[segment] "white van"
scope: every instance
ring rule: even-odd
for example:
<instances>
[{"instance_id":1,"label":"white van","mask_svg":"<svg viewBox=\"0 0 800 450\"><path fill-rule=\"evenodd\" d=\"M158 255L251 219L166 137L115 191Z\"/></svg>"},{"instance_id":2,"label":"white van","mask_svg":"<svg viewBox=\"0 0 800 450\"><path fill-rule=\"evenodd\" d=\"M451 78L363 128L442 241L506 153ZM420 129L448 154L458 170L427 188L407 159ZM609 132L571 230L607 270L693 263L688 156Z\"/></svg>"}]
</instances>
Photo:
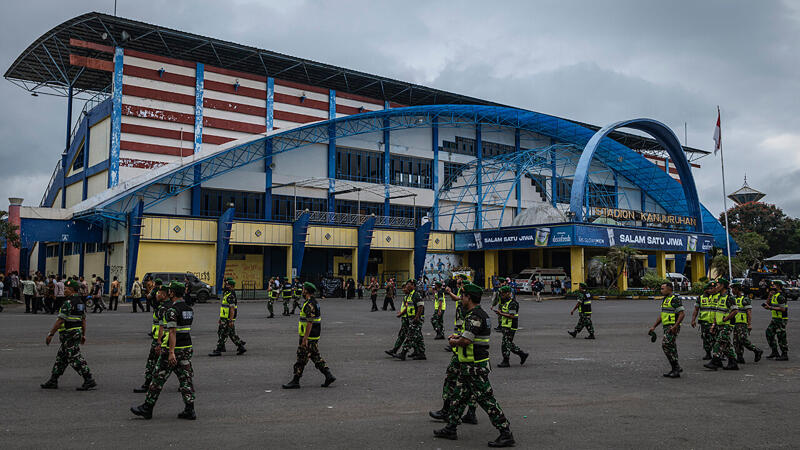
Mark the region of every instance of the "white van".
<instances>
[{"instance_id":1,"label":"white van","mask_svg":"<svg viewBox=\"0 0 800 450\"><path fill-rule=\"evenodd\" d=\"M562 288L568 290L568 288L563 288L563 282L567 275L563 268L531 268L523 270L520 274L510 276L516 283L518 293L532 294L532 285L534 278L538 279L544 286L542 293L553 293L551 282L557 279L562 282Z\"/></svg>"},{"instance_id":2,"label":"white van","mask_svg":"<svg viewBox=\"0 0 800 450\"><path fill-rule=\"evenodd\" d=\"M681 286L688 286L685 290L691 290L691 283L689 279L684 275L680 273L666 273L666 278L672 282L674 286L679 288L675 290L681 290Z\"/></svg>"}]
</instances>

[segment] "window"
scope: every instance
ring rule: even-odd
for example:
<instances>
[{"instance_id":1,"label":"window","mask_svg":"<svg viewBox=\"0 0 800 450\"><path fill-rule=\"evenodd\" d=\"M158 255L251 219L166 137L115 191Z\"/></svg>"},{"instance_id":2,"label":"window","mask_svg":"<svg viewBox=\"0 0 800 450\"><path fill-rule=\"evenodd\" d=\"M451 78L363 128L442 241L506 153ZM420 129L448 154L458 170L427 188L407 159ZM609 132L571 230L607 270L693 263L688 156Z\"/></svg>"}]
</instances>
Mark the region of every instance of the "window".
<instances>
[{"instance_id":1,"label":"window","mask_svg":"<svg viewBox=\"0 0 800 450\"><path fill-rule=\"evenodd\" d=\"M46 248L46 257L49 258L57 257L58 255L58 246L56 245L48 245Z\"/></svg>"},{"instance_id":2,"label":"window","mask_svg":"<svg viewBox=\"0 0 800 450\"><path fill-rule=\"evenodd\" d=\"M571 192L572 188L572 180L563 178L557 178L557 203L570 203Z\"/></svg>"},{"instance_id":3,"label":"window","mask_svg":"<svg viewBox=\"0 0 800 450\"><path fill-rule=\"evenodd\" d=\"M84 165L84 149L85 148L81 147L74 159L73 165L72 166L72 170L75 171L83 169Z\"/></svg>"},{"instance_id":4,"label":"window","mask_svg":"<svg viewBox=\"0 0 800 450\"><path fill-rule=\"evenodd\" d=\"M403 205L390 205L390 217L398 217L413 218L415 219L414 224L416 226L420 226L422 217L426 216L429 212L429 208L422 207L418 207Z\"/></svg>"},{"instance_id":5,"label":"window","mask_svg":"<svg viewBox=\"0 0 800 450\"><path fill-rule=\"evenodd\" d=\"M474 139L456 136L454 141L443 141L442 150L452 153L458 153L473 156L477 156L476 140ZM483 157L491 157L514 152L515 146L496 143L482 140L481 147Z\"/></svg>"},{"instance_id":6,"label":"window","mask_svg":"<svg viewBox=\"0 0 800 450\"><path fill-rule=\"evenodd\" d=\"M391 173L390 183L396 185L432 189L431 160L419 158L391 155L391 161L390 165Z\"/></svg>"},{"instance_id":7,"label":"window","mask_svg":"<svg viewBox=\"0 0 800 450\"><path fill-rule=\"evenodd\" d=\"M336 213L369 215L374 214L377 216L383 216L383 210L384 206L383 203L362 202L347 200L340 200L336 199Z\"/></svg>"},{"instance_id":8,"label":"window","mask_svg":"<svg viewBox=\"0 0 800 450\"><path fill-rule=\"evenodd\" d=\"M272 198L273 205L272 212L272 218L275 220L288 221L294 221L295 217L295 196L273 195ZM301 211L307 209L310 211L327 211L327 199L323 198L296 197L297 210Z\"/></svg>"},{"instance_id":9,"label":"window","mask_svg":"<svg viewBox=\"0 0 800 450\"><path fill-rule=\"evenodd\" d=\"M261 219L265 216L263 209L265 193L238 191L233 191L209 189L202 189L202 194L201 215L209 217L218 217L233 204L236 218L245 219Z\"/></svg>"},{"instance_id":10,"label":"window","mask_svg":"<svg viewBox=\"0 0 800 450\"><path fill-rule=\"evenodd\" d=\"M599 184L590 182L588 185L588 204L592 207L616 207L616 188L612 185Z\"/></svg>"},{"instance_id":11,"label":"window","mask_svg":"<svg viewBox=\"0 0 800 450\"><path fill-rule=\"evenodd\" d=\"M384 154L379 152L354 149L342 147L337 147L336 162L336 178L345 180L365 182L382 184L384 181Z\"/></svg>"},{"instance_id":12,"label":"window","mask_svg":"<svg viewBox=\"0 0 800 450\"><path fill-rule=\"evenodd\" d=\"M444 179L442 185L443 190L449 189L455 181L461 174L466 165L462 164L448 162L444 162Z\"/></svg>"}]
</instances>

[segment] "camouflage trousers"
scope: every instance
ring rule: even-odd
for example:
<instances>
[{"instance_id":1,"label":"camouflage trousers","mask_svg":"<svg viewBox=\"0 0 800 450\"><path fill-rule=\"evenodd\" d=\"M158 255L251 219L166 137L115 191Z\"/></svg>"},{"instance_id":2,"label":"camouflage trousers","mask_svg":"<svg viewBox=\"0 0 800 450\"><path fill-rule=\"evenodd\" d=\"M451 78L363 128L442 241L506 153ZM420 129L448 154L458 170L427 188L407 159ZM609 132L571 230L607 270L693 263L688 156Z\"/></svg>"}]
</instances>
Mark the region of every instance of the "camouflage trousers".
<instances>
[{"instance_id":1,"label":"camouflage trousers","mask_svg":"<svg viewBox=\"0 0 800 450\"><path fill-rule=\"evenodd\" d=\"M786 329L787 321L773 318L766 330L766 338L769 345L773 352L777 352L779 346L782 352L786 353L788 350Z\"/></svg>"},{"instance_id":2,"label":"camouflage trousers","mask_svg":"<svg viewBox=\"0 0 800 450\"><path fill-rule=\"evenodd\" d=\"M425 345L422 331L423 319L417 320L409 319L408 324L408 332L405 341L402 346L402 351L406 352L409 350L413 349L415 354L420 355L425 355Z\"/></svg>"},{"instance_id":3,"label":"camouflage trousers","mask_svg":"<svg viewBox=\"0 0 800 450\"><path fill-rule=\"evenodd\" d=\"M734 346L737 356L742 356L745 349L755 352L760 349L751 343L749 336L750 336L750 332L747 324L736 324L734 327Z\"/></svg>"},{"instance_id":4,"label":"camouflage trousers","mask_svg":"<svg viewBox=\"0 0 800 450\"><path fill-rule=\"evenodd\" d=\"M270 315L274 315L273 309L274 299L270 298L269 297L267 304L267 309Z\"/></svg>"},{"instance_id":5,"label":"camouflage trousers","mask_svg":"<svg viewBox=\"0 0 800 450\"><path fill-rule=\"evenodd\" d=\"M156 349L161 348L157 339L153 339L151 342L150 350L149 352L145 370L145 385L149 385L149 382L153 379L155 370L156 369L160 353L156 353Z\"/></svg>"},{"instance_id":6,"label":"camouflage trousers","mask_svg":"<svg viewBox=\"0 0 800 450\"><path fill-rule=\"evenodd\" d=\"M398 333L398 335L394 345L392 351L395 352L400 349L400 348L404 343L407 338L409 329L409 321L407 317L403 316L401 319L401 327Z\"/></svg>"},{"instance_id":7,"label":"camouflage trousers","mask_svg":"<svg viewBox=\"0 0 800 450\"><path fill-rule=\"evenodd\" d=\"M182 396L183 402L187 405L193 405L195 400L195 392L193 386L193 371L191 361L193 348L175 349L175 354L177 361L176 365L171 365L168 358L169 354L169 349L163 347L157 363L153 378L151 382L146 396L145 403L151 407L155 405L164 385L171 373L175 373L178 378L179 384L179 390Z\"/></svg>"},{"instance_id":8,"label":"camouflage trousers","mask_svg":"<svg viewBox=\"0 0 800 450\"><path fill-rule=\"evenodd\" d=\"M283 300L283 315L289 315L290 313L289 309L289 305L291 298L287 297L284 297Z\"/></svg>"},{"instance_id":9,"label":"camouflage trousers","mask_svg":"<svg viewBox=\"0 0 800 450\"><path fill-rule=\"evenodd\" d=\"M431 323L434 330L437 335L443 335L444 331L443 330L443 321L444 313L440 314L434 313L431 318Z\"/></svg>"},{"instance_id":10,"label":"camouflage trousers","mask_svg":"<svg viewBox=\"0 0 800 450\"><path fill-rule=\"evenodd\" d=\"M294 314L296 309L302 308L301 307L300 303L300 299L299 297L295 297L293 298L291 314Z\"/></svg>"},{"instance_id":11,"label":"camouflage trousers","mask_svg":"<svg viewBox=\"0 0 800 450\"><path fill-rule=\"evenodd\" d=\"M510 356L511 353L518 355L522 354L524 352L514 343L514 339L516 331L510 328L505 328L505 326L502 330L502 335L501 352L504 360L507 360Z\"/></svg>"},{"instance_id":12,"label":"camouflage trousers","mask_svg":"<svg viewBox=\"0 0 800 450\"><path fill-rule=\"evenodd\" d=\"M59 332L59 339L61 343L51 373L52 378L57 379L62 375L69 365L81 376L86 379L91 377L91 373L85 360L80 351L80 346L82 335L81 330L71 330L69 331Z\"/></svg>"},{"instance_id":13,"label":"camouflage trousers","mask_svg":"<svg viewBox=\"0 0 800 450\"><path fill-rule=\"evenodd\" d=\"M736 355L732 345L731 337L732 325L722 325L718 324L715 326L716 334L713 349L713 355L718 358L724 357L735 359Z\"/></svg>"},{"instance_id":14,"label":"camouflage trousers","mask_svg":"<svg viewBox=\"0 0 800 450\"><path fill-rule=\"evenodd\" d=\"M680 330L680 325L673 334L670 330L673 325L663 325L662 349L666 357L671 364L678 364L678 357L677 344L676 340Z\"/></svg>"},{"instance_id":15,"label":"camouflage trousers","mask_svg":"<svg viewBox=\"0 0 800 450\"><path fill-rule=\"evenodd\" d=\"M472 399L486 411L493 426L499 430L505 430L509 429L509 423L502 410L494 397L492 387L488 377L490 369L487 363L458 363L458 375L453 385L452 396L453 402L448 413L448 424L454 426L459 425L465 409Z\"/></svg>"},{"instance_id":16,"label":"camouflage trousers","mask_svg":"<svg viewBox=\"0 0 800 450\"><path fill-rule=\"evenodd\" d=\"M244 342L238 336L235 331L235 322L228 320L220 320L218 330L218 337L217 350L220 351L225 347L225 343L228 338L239 348L244 346Z\"/></svg>"},{"instance_id":17,"label":"camouflage trousers","mask_svg":"<svg viewBox=\"0 0 800 450\"><path fill-rule=\"evenodd\" d=\"M574 331L576 334L586 328L590 335L594 335L594 330L591 318L591 315L587 314L579 314L579 319Z\"/></svg>"},{"instance_id":18,"label":"camouflage trousers","mask_svg":"<svg viewBox=\"0 0 800 450\"><path fill-rule=\"evenodd\" d=\"M449 413L449 408L453 405L454 399L455 388L458 379L460 364L457 355L454 353L446 370L445 379L443 384L442 397L447 412ZM467 406L471 407L475 407L475 398L472 394L467 402Z\"/></svg>"},{"instance_id":19,"label":"camouflage trousers","mask_svg":"<svg viewBox=\"0 0 800 450\"><path fill-rule=\"evenodd\" d=\"M700 331L703 348L705 352L709 354L712 352L715 339L715 336L711 329L712 324L710 322L700 321Z\"/></svg>"},{"instance_id":20,"label":"camouflage trousers","mask_svg":"<svg viewBox=\"0 0 800 450\"><path fill-rule=\"evenodd\" d=\"M301 378L305 367L310 359L314 364L314 365L320 372L324 372L328 369L326 363L319 353L318 344L318 340L308 340L308 344L306 347L302 346L302 338L301 336L297 351L297 360L293 367L294 376Z\"/></svg>"}]
</instances>

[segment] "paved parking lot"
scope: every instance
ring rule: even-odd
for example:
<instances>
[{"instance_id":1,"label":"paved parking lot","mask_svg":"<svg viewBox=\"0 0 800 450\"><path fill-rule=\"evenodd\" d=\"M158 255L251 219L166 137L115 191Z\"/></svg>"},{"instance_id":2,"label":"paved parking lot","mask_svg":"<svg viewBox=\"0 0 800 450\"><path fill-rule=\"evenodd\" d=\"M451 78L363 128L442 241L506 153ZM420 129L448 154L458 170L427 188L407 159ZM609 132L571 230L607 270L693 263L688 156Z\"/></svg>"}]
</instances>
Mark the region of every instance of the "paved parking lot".
<instances>
[{"instance_id":1,"label":"paved parking lot","mask_svg":"<svg viewBox=\"0 0 800 450\"><path fill-rule=\"evenodd\" d=\"M484 412L478 411L479 425L461 425L459 441L434 440L432 430L443 425L428 418L428 410L440 408L443 373L450 358L425 324L428 361L396 361L382 353L393 343L400 322L389 312L369 312L368 300L323 299L323 328L320 349L338 380L329 390L318 387L324 378L309 364L301 391L282 391L279 386L290 379L297 341L297 316L267 319L263 302L243 302L237 327L249 350L243 357L230 352L218 359L205 356L216 344L217 304L198 305L193 331L197 421L188 423L175 418L182 406L175 378L169 380L150 422L135 418L127 409L144 399L131 388L140 385L149 343L149 314L131 314L127 304L117 312L90 315L84 354L100 386L95 392L75 392L81 380L70 368L61 379L59 391L43 391L38 386L48 378L58 346L45 347L44 338L55 317L25 314L20 306L8 307L0 316L0 411L3 448L84 447L148 448L170 446L185 448L481 448L497 436ZM669 368L658 343L651 344L646 333L658 315L658 301L594 301L594 320L598 340L571 339L565 331L573 327L578 317L569 315L573 301L554 300L541 303L521 301L520 329L516 342L533 356L522 368L513 355L511 369L493 369L491 380L521 448L796 448L800 432L796 425L800 411L800 353L790 353L790 362L763 361L753 365L751 353L740 372L708 372L702 368L699 332L685 325L679 338L679 354L685 371L681 380L667 380L660 375ZM755 309L753 342L766 349L764 330L770 318L767 311ZM789 321L789 350L798 348L796 322ZM500 362L500 336L493 332L492 362ZM454 307L450 301L445 324L452 324Z\"/></svg>"}]
</instances>

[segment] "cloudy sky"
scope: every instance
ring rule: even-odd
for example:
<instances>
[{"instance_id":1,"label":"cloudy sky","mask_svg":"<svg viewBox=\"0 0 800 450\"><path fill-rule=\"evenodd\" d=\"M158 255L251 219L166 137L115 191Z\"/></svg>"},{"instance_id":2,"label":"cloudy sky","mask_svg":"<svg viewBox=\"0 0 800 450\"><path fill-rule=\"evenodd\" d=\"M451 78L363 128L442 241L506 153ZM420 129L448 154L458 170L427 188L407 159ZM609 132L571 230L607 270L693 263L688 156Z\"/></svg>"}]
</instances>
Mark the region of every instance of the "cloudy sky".
<instances>
[{"instance_id":1,"label":"cloudy sky","mask_svg":"<svg viewBox=\"0 0 800 450\"><path fill-rule=\"evenodd\" d=\"M117 12L120 16L241 43L599 125L637 117L650 117L670 125L683 140L684 122L688 129L688 145L711 151L717 104L722 107L728 193L740 187L745 173L751 186L769 194L765 200L777 204L794 217L800 216L800 84L800 1L568 1L342 1L275 1L119 0ZM26 204L37 206L64 144L66 101L41 95L35 99L6 80L0 80L0 153L0 209L7 208L7 196L24 196ZM0 68L3 72L31 42L57 24L88 11L112 12L114 0L64 2L30 0L5 4L0 22ZM723 209L719 160L711 156L699 160L703 167L695 173L701 200L715 215Z\"/></svg>"}]
</instances>

